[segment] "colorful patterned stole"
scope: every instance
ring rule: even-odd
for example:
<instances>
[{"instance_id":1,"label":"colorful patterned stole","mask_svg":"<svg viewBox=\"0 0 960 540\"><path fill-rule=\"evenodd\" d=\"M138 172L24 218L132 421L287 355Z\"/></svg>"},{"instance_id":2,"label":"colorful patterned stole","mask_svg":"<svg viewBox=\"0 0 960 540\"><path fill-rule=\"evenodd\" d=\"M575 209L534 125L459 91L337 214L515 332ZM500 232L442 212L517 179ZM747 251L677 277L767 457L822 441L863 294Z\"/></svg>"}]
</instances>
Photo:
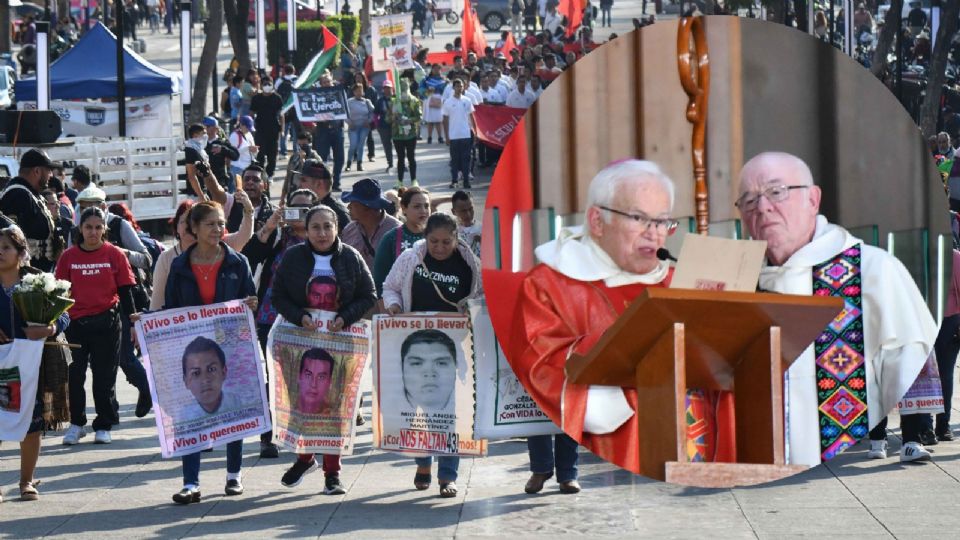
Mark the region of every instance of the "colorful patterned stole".
<instances>
[{"instance_id":1,"label":"colorful patterned stole","mask_svg":"<svg viewBox=\"0 0 960 540\"><path fill-rule=\"evenodd\" d=\"M816 370L821 460L825 462L854 444L868 433L867 397L861 289L861 245L857 244L813 269L813 294L820 296L836 296L844 298L844 308L815 340Z\"/></svg>"}]
</instances>

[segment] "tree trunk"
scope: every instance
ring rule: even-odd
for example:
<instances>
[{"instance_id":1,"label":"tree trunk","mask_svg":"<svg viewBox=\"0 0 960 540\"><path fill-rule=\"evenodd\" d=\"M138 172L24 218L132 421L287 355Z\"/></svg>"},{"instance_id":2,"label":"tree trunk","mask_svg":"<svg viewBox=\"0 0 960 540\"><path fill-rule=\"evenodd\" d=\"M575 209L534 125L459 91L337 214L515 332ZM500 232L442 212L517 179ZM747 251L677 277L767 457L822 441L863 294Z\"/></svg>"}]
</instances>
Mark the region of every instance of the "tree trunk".
<instances>
[{"instance_id":1,"label":"tree trunk","mask_svg":"<svg viewBox=\"0 0 960 540\"><path fill-rule=\"evenodd\" d=\"M248 19L251 2L247 0L222 0L229 38L231 42L235 56L239 64L237 73L243 77L252 67L249 44L247 33Z\"/></svg>"},{"instance_id":2,"label":"tree trunk","mask_svg":"<svg viewBox=\"0 0 960 540\"><path fill-rule=\"evenodd\" d=\"M189 123L197 123L204 116L207 103L207 91L212 77L222 35L222 30L224 18L223 0L207 0L208 15L207 26L207 33L201 53L197 70L195 77L189 119Z\"/></svg>"},{"instance_id":3,"label":"tree trunk","mask_svg":"<svg viewBox=\"0 0 960 540\"><path fill-rule=\"evenodd\" d=\"M952 38L958 28L958 16L960 16L960 2L946 2L941 4L940 23L928 71L929 77L920 113L920 123L921 131L925 138L935 135L941 107L940 106L943 85L946 79L946 66Z\"/></svg>"},{"instance_id":4,"label":"tree trunk","mask_svg":"<svg viewBox=\"0 0 960 540\"><path fill-rule=\"evenodd\" d=\"M11 50L11 26L9 0L0 0L0 53L9 53Z\"/></svg>"},{"instance_id":5,"label":"tree trunk","mask_svg":"<svg viewBox=\"0 0 960 540\"><path fill-rule=\"evenodd\" d=\"M61 17L70 14L70 0L57 0L56 5L57 3L57 12Z\"/></svg>"},{"instance_id":6,"label":"tree trunk","mask_svg":"<svg viewBox=\"0 0 960 540\"><path fill-rule=\"evenodd\" d=\"M871 71L876 77L881 78L887 69L887 59L889 51L895 40L896 33L899 29L897 24L900 18L898 15L902 12L903 0L891 0L891 6L886 14L883 27L878 38L871 65Z\"/></svg>"},{"instance_id":7,"label":"tree trunk","mask_svg":"<svg viewBox=\"0 0 960 540\"><path fill-rule=\"evenodd\" d=\"M362 0L360 15L360 43L365 43L365 36L370 32L371 2L370 0Z\"/></svg>"}]
</instances>

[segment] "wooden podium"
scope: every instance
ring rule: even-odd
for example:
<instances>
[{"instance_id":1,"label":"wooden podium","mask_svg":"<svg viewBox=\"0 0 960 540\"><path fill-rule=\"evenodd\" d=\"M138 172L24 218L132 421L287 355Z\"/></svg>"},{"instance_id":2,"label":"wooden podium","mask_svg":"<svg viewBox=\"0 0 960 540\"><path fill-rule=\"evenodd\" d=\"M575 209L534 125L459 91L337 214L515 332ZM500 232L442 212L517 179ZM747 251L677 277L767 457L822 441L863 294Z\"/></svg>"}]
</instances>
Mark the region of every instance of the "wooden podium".
<instances>
[{"instance_id":1,"label":"wooden podium","mask_svg":"<svg viewBox=\"0 0 960 540\"><path fill-rule=\"evenodd\" d=\"M576 384L636 387L638 399L636 423L639 434L640 473L646 476L675 483L706 487L727 487L768 482L808 469L804 466L785 464L783 386L784 372L843 308L842 298L661 288L648 288L611 326L587 355L572 355L566 366L568 380ZM737 463L692 463L686 461L685 393L688 388L725 390L734 392Z\"/></svg>"}]
</instances>

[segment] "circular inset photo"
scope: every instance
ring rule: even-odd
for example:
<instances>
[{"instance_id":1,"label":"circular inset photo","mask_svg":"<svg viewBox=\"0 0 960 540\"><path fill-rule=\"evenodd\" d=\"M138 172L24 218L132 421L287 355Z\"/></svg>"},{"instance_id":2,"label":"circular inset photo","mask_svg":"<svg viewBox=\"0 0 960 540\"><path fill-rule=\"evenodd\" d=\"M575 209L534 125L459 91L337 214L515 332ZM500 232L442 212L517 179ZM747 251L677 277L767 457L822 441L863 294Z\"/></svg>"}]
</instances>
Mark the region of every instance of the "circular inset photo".
<instances>
[{"instance_id":1,"label":"circular inset photo","mask_svg":"<svg viewBox=\"0 0 960 540\"><path fill-rule=\"evenodd\" d=\"M931 457L922 444L933 414L945 412L934 347L950 281L953 244L943 180L916 125L886 87L844 53L794 29L759 21L720 16L659 22L600 47L558 78L524 117L506 145L487 197L483 251L484 281L493 326L514 371L540 409L568 435L605 460L647 477L688 485L723 487L769 482L814 467L866 439L857 449L867 457L919 461ZM899 421L900 437L887 437Z\"/></svg>"}]
</instances>

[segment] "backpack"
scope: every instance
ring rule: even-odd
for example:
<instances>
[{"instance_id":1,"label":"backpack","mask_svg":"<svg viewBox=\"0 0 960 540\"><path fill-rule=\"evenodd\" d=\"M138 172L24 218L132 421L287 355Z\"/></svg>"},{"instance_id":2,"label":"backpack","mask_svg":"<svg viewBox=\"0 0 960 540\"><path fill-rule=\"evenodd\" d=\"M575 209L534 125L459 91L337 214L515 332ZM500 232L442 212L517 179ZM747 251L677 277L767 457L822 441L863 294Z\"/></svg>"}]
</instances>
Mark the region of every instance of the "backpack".
<instances>
[{"instance_id":1,"label":"backpack","mask_svg":"<svg viewBox=\"0 0 960 540\"><path fill-rule=\"evenodd\" d=\"M164 245L151 237L148 233L140 232L139 231L138 236L146 248L152 259L151 270L151 285L152 283L152 273L155 272L155 268L159 257L166 249Z\"/></svg>"},{"instance_id":2,"label":"backpack","mask_svg":"<svg viewBox=\"0 0 960 540\"><path fill-rule=\"evenodd\" d=\"M153 272L156 262L154 257L150 271L131 266L132 272L136 280L136 284L132 290L133 300L137 311L145 311L149 309L151 294L152 296ZM107 225L107 240L112 244L118 247L123 247L121 230L124 219L118 216L114 216L111 220L108 216L109 223ZM144 243L153 258L154 255L149 246L145 241ZM156 255L163 251L159 250ZM151 238L150 240L155 243Z\"/></svg>"}]
</instances>

